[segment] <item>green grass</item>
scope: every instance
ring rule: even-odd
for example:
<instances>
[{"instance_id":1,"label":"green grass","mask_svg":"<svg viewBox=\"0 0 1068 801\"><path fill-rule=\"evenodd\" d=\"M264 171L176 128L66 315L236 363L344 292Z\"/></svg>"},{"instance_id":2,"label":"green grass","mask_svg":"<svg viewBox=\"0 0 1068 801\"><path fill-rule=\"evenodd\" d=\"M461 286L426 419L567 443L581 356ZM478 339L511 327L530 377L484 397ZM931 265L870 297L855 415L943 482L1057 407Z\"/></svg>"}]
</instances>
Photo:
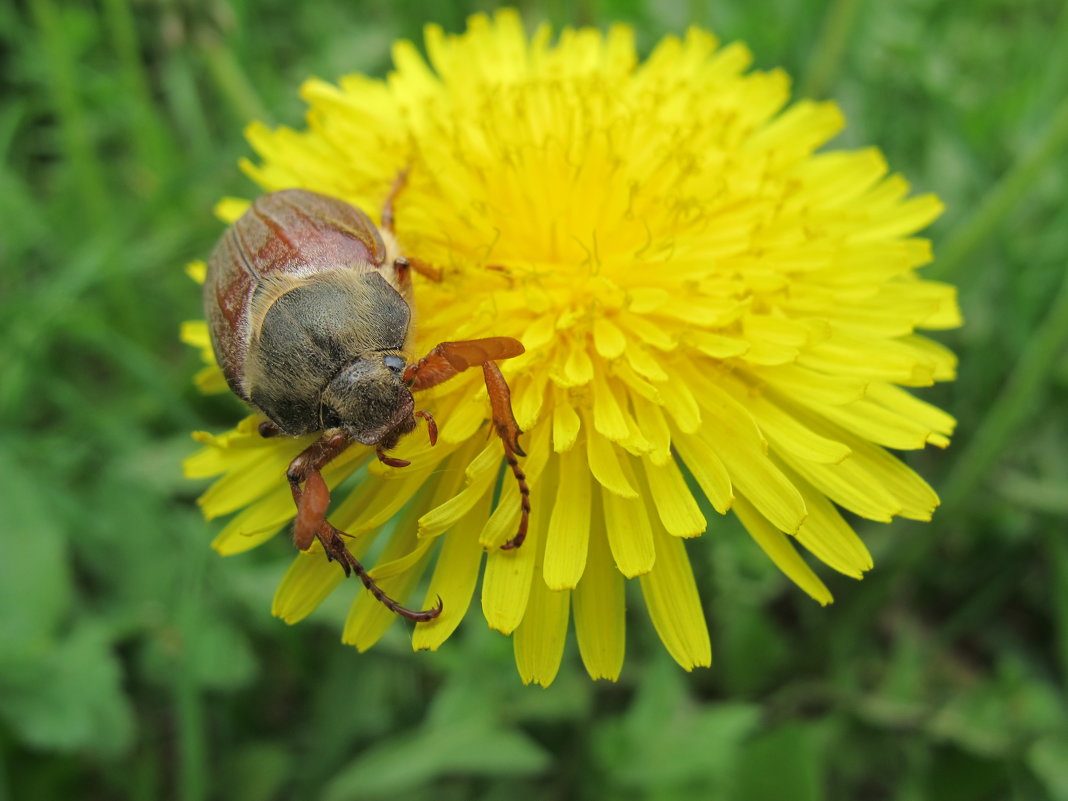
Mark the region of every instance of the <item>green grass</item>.
<instances>
[{"instance_id":1,"label":"green grass","mask_svg":"<svg viewBox=\"0 0 1068 801\"><path fill-rule=\"evenodd\" d=\"M198 315L199 294L180 268L207 253L220 230L209 210L219 195L256 192L234 165L247 151L239 132L251 118L299 125L302 78L388 70L389 43L433 20L459 31L467 14L489 4L388 2L69 3L29 0L0 7L0 331L0 522L5 536L0 576L0 799L433 799L652 798L893 800L1068 799L1068 359L1068 12L1059 0L869 3L852 0L773 0L763 4L597 0L520 4L529 22L634 23L642 49L694 21L752 46L759 67L784 66L803 94L837 99L851 123L836 145L878 144L919 191L937 191L949 208L931 232L939 259L927 274L959 284L967 326L942 337L962 357L958 382L923 394L959 416L954 447L911 459L946 499L933 525L864 526L878 569L861 584L835 577L836 605L822 610L789 585L729 522L690 550L706 597L716 659L714 669L686 676L666 659L643 620L630 627L627 667L615 686L587 681L571 642L559 679L548 691L518 686L508 641L472 624L438 653L412 655L400 626L364 656L337 644L340 597L304 625L289 629L268 615L270 595L290 552L283 542L226 562L215 557L194 500L200 489L179 475L191 428L223 429L238 410L230 398L200 398L190 383L197 356L176 341L179 322Z\"/></svg>"}]
</instances>

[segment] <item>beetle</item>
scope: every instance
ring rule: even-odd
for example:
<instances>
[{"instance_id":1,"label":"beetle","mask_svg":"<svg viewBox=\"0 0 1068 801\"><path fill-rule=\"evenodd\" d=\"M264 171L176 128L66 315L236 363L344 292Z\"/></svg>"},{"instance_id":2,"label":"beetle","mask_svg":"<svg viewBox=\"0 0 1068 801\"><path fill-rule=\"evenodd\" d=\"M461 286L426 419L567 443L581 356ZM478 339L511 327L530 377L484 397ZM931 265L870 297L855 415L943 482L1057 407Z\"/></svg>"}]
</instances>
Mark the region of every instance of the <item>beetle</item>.
<instances>
[{"instance_id":1,"label":"beetle","mask_svg":"<svg viewBox=\"0 0 1068 801\"><path fill-rule=\"evenodd\" d=\"M520 546L526 534L530 509L529 490L516 456L525 456L517 440L521 432L512 413L509 388L495 360L511 358L525 352L519 340L503 337L439 343L425 357L410 362L412 271L439 281L441 272L421 260L403 256L394 233L394 201L406 182L403 171L394 183L383 208L381 229L361 210L341 200L304 189L287 189L263 195L224 233L209 258L202 297L214 352L231 391L267 417L258 430L262 436L320 434L318 439L293 459L285 473L297 508L293 532L295 547L306 552L317 538L329 559L338 561L347 576L354 572L377 600L403 617L426 622L440 614L442 602L427 610L409 610L384 593L345 546L342 536L349 536L326 521L330 495L320 471L354 442L374 447L381 462L396 468L410 463L386 454L401 438L415 429L417 416L426 420L431 446L437 441L437 426L428 411L416 411L412 393L435 386L471 367L481 366L491 405L492 421L520 490L521 516L516 535L501 547L508 550Z\"/></svg>"}]
</instances>

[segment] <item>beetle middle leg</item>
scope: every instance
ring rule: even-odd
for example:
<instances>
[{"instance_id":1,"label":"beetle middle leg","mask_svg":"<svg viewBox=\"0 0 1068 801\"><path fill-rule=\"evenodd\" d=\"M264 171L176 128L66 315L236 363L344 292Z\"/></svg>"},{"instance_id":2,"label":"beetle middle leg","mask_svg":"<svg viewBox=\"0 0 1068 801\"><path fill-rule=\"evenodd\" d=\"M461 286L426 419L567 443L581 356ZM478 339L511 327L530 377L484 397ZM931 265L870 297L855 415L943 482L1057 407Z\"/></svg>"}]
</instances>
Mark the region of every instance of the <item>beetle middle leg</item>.
<instances>
[{"instance_id":1,"label":"beetle middle leg","mask_svg":"<svg viewBox=\"0 0 1068 801\"><path fill-rule=\"evenodd\" d=\"M483 339L440 343L423 358L407 366L402 378L413 391L427 389L442 383L470 367L481 366L491 405L493 425L504 446L506 459L517 482L521 499L521 517L517 533L501 547L506 551L521 546L527 533L530 510L529 491L525 476L516 457L525 455L517 440L521 431L514 417L510 400L510 390L495 360L515 357L525 352L522 343L510 337L493 337Z\"/></svg>"},{"instance_id":2,"label":"beetle middle leg","mask_svg":"<svg viewBox=\"0 0 1068 801\"><path fill-rule=\"evenodd\" d=\"M354 440L344 431L326 434L295 457L289 465L287 476L297 508L297 514L294 525L294 543L302 551L308 550L316 538L321 542L328 559L339 562L347 577L354 572L376 599L390 610L408 619L419 622L430 621L440 614L442 607L440 600L436 607L426 610L410 610L387 595L374 581L360 562L349 552L342 538L347 535L328 522L325 517L331 495L321 474L322 468L351 445Z\"/></svg>"},{"instance_id":3,"label":"beetle middle leg","mask_svg":"<svg viewBox=\"0 0 1068 801\"><path fill-rule=\"evenodd\" d=\"M443 270L414 257L401 256L395 259L393 265L398 286L403 294L407 294L411 287L411 274L413 270L428 279L436 283L441 281L443 277Z\"/></svg>"},{"instance_id":4,"label":"beetle middle leg","mask_svg":"<svg viewBox=\"0 0 1068 801\"><path fill-rule=\"evenodd\" d=\"M415 257L400 257L394 260L394 268L398 282L402 287L410 286L410 274L413 270L431 281L440 282L443 276L443 270L423 260ZM381 219L382 223L381 227L390 234L395 234L395 201L407 184L408 168L401 169L395 178L382 210Z\"/></svg>"}]
</instances>

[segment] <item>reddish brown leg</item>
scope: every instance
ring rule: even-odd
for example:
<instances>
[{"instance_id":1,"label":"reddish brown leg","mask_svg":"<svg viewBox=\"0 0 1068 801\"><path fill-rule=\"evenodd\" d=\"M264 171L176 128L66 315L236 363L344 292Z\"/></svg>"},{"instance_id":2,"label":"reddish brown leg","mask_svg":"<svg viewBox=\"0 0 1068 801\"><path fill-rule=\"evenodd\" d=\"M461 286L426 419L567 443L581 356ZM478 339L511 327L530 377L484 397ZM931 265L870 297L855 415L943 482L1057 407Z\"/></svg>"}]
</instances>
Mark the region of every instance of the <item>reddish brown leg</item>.
<instances>
[{"instance_id":1,"label":"reddish brown leg","mask_svg":"<svg viewBox=\"0 0 1068 801\"><path fill-rule=\"evenodd\" d=\"M398 289L404 297L408 297L411 290L411 271L415 271L432 281L441 282L443 275L442 270L414 257L402 257L394 259L394 267Z\"/></svg>"},{"instance_id":2,"label":"reddish brown leg","mask_svg":"<svg viewBox=\"0 0 1068 801\"><path fill-rule=\"evenodd\" d=\"M341 536L349 536L333 526L324 518L330 501L329 491L321 474L321 469L351 445L353 441L344 431L323 437L300 453L289 465L287 476L297 508L297 514L294 526L294 544L305 552L316 538L321 542L328 559L339 563L347 576L354 572L375 598L390 610L408 619L421 622L431 620L440 614L442 607L441 600L433 609L418 611L408 609L389 597L373 580L362 565L346 548Z\"/></svg>"},{"instance_id":3,"label":"reddish brown leg","mask_svg":"<svg viewBox=\"0 0 1068 801\"><path fill-rule=\"evenodd\" d=\"M425 420L427 424L428 434L429 440L432 447L436 445L438 434L438 430L436 422L430 413L424 410L416 411L414 415Z\"/></svg>"},{"instance_id":4,"label":"reddish brown leg","mask_svg":"<svg viewBox=\"0 0 1068 801\"><path fill-rule=\"evenodd\" d=\"M494 360L511 358L524 352L523 345L517 340L507 337L494 337L484 339L442 343L433 348L428 355L406 368L403 378L415 392L438 385L470 367L481 366L490 400L494 427L503 444L506 457L517 482L521 498L521 518L516 535L503 545L503 549L513 549L522 544L527 532L530 512L529 491L525 475L519 466L516 456L526 456L517 440L521 433L511 408L509 387Z\"/></svg>"},{"instance_id":5,"label":"reddish brown leg","mask_svg":"<svg viewBox=\"0 0 1068 801\"><path fill-rule=\"evenodd\" d=\"M271 420L265 420L258 425L258 433L264 438L269 438L277 436L282 433L280 428Z\"/></svg>"},{"instance_id":6,"label":"reddish brown leg","mask_svg":"<svg viewBox=\"0 0 1068 801\"><path fill-rule=\"evenodd\" d=\"M395 178L390 191L384 204L381 217L382 223L382 228L392 234L395 232L395 221L394 208L396 199L407 183L408 168L399 171Z\"/></svg>"},{"instance_id":7,"label":"reddish brown leg","mask_svg":"<svg viewBox=\"0 0 1068 801\"><path fill-rule=\"evenodd\" d=\"M378 447L376 450L377 457L379 461L388 466L396 468L401 468L410 466L410 461L388 456L382 447Z\"/></svg>"}]
</instances>

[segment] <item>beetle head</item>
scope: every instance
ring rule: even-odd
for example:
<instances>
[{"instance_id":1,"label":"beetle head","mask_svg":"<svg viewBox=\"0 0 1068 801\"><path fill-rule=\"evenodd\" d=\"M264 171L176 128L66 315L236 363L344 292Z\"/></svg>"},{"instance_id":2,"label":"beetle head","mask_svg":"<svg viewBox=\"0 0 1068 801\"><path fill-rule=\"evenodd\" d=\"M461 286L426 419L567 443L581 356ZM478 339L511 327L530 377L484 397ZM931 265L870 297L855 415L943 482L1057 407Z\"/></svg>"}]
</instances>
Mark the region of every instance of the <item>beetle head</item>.
<instances>
[{"instance_id":1,"label":"beetle head","mask_svg":"<svg viewBox=\"0 0 1068 801\"><path fill-rule=\"evenodd\" d=\"M402 377L406 362L398 352L371 351L362 355L347 365L331 380L322 393L320 413L323 428L345 428L360 444L381 446L388 449L394 445L400 436L415 429L414 400Z\"/></svg>"}]
</instances>

